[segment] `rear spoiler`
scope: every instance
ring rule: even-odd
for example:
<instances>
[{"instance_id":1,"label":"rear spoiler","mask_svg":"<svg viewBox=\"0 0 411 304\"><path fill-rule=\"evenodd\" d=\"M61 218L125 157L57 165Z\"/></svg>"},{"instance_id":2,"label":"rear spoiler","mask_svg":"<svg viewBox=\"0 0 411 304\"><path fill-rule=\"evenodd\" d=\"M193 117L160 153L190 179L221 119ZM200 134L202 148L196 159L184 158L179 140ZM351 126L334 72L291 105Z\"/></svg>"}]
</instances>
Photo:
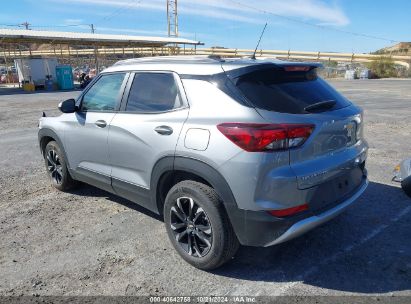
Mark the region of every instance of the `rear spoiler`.
<instances>
[{"instance_id":1,"label":"rear spoiler","mask_svg":"<svg viewBox=\"0 0 411 304\"><path fill-rule=\"evenodd\" d=\"M323 67L322 63L311 62L313 63L303 62L264 62L260 64L255 64L240 68L226 71L227 76L232 79L237 78L245 74L260 70L271 69L275 68L284 69L288 68L291 71L297 71L301 68L307 71L317 68ZM304 70L299 70L302 71Z\"/></svg>"}]
</instances>

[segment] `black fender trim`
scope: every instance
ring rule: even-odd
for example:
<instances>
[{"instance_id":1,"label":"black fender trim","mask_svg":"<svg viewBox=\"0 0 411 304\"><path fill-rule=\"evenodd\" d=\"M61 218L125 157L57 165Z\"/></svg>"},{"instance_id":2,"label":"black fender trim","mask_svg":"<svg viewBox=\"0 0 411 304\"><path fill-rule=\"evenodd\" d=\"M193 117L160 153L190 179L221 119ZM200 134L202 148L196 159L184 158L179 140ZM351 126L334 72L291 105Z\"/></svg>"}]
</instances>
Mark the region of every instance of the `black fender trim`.
<instances>
[{"instance_id":1,"label":"black fender trim","mask_svg":"<svg viewBox=\"0 0 411 304\"><path fill-rule=\"evenodd\" d=\"M202 161L196 159L176 156L174 162L174 170L178 170L185 171L195 174L201 177L205 180L212 186L223 201L225 205L230 205L237 206L234 196L228 184L222 175L215 169L210 165Z\"/></svg>"},{"instance_id":2,"label":"black fender trim","mask_svg":"<svg viewBox=\"0 0 411 304\"><path fill-rule=\"evenodd\" d=\"M153 210L155 208L154 212L161 215L162 214L162 210L160 210L159 205L159 199L160 201L159 194L157 191L158 185L163 174L169 171L173 171L174 161L174 156L166 156L157 161L153 168L151 176L150 185L150 190L151 206L153 206Z\"/></svg>"},{"instance_id":3,"label":"black fender trim","mask_svg":"<svg viewBox=\"0 0 411 304\"><path fill-rule=\"evenodd\" d=\"M158 198L158 194L156 190L161 177L166 171L183 171L194 174L204 179L212 186L223 201L225 205L233 205L237 207L234 197L228 184L219 172L211 166L202 161L196 159L178 156L175 157L171 156L166 156L158 161L155 165L152 172L150 187L154 201L157 202Z\"/></svg>"}]
</instances>

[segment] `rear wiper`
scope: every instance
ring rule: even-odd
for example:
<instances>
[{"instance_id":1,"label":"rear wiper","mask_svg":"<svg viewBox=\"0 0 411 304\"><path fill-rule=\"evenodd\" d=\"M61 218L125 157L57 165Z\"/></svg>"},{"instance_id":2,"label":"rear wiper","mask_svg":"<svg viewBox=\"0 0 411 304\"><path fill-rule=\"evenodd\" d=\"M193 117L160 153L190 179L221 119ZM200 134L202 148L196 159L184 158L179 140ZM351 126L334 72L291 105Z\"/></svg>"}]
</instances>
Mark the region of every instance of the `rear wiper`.
<instances>
[{"instance_id":1,"label":"rear wiper","mask_svg":"<svg viewBox=\"0 0 411 304\"><path fill-rule=\"evenodd\" d=\"M329 109L333 107L336 103L336 101L334 100L327 100L325 101L321 101L310 105L304 108L304 111L309 112L310 112L321 109Z\"/></svg>"}]
</instances>

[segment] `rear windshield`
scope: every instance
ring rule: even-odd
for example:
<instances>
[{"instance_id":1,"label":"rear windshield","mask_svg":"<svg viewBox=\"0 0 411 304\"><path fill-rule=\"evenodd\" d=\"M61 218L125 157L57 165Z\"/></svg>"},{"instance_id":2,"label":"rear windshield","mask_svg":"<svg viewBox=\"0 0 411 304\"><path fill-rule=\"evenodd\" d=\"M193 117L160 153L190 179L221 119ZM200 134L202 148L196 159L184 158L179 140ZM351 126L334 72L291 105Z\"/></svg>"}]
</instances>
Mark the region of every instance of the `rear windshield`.
<instances>
[{"instance_id":1,"label":"rear windshield","mask_svg":"<svg viewBox=\"0 0 411 304\"><path fill-rule=\"evenodd\" d=\"M316 107L315 112L320 112L339 109L350 105L350 102L324 81L324 80L317 76L316 69L308 71L286 71L280 68L271 68L267 69L254 71L241 76L236 80L236 85L239 89L254 106L261 109L284 113L300 114L308 112L304 109L311 105L323 102L331 102L332 106L325 107Z\"/></svg>"}]
</instances>

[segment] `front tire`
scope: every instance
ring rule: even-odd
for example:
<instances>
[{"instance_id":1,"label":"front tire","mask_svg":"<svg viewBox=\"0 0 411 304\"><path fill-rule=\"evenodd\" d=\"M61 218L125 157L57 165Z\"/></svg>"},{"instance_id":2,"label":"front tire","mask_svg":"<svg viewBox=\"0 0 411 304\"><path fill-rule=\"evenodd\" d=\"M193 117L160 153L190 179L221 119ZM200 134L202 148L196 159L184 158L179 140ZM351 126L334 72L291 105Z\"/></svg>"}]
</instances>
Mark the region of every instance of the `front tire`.
<instances>
[{"instance_id":1,"label":"front tire","mask_svg":"<svg viewBox=\"0 0 411 304\"><path fill-rule=\"evenodd\" d=\"M77 182L71 177L67 167L67 163L59 145L54 141L50 141L46 146L44 151L44 155L45 163L48 175L53 187L61 191L65 191L70 189L76 186Z\"/></svg>"},{"instance_id":2,"label":"front tire","mask_svg":"<svg viewBox=\"0 0 411 304\"><path fill-rule=\"evenodd\" d=\"M165 200L164 211L164 220L169 238L173 246L184 260L197 268L205 270L211 270L219 267L231 259L239 248L239 243L226 214L222 203L214 189L202 183L187 180L174 185L170 190Z\"/></svg>"}]
</instances>

